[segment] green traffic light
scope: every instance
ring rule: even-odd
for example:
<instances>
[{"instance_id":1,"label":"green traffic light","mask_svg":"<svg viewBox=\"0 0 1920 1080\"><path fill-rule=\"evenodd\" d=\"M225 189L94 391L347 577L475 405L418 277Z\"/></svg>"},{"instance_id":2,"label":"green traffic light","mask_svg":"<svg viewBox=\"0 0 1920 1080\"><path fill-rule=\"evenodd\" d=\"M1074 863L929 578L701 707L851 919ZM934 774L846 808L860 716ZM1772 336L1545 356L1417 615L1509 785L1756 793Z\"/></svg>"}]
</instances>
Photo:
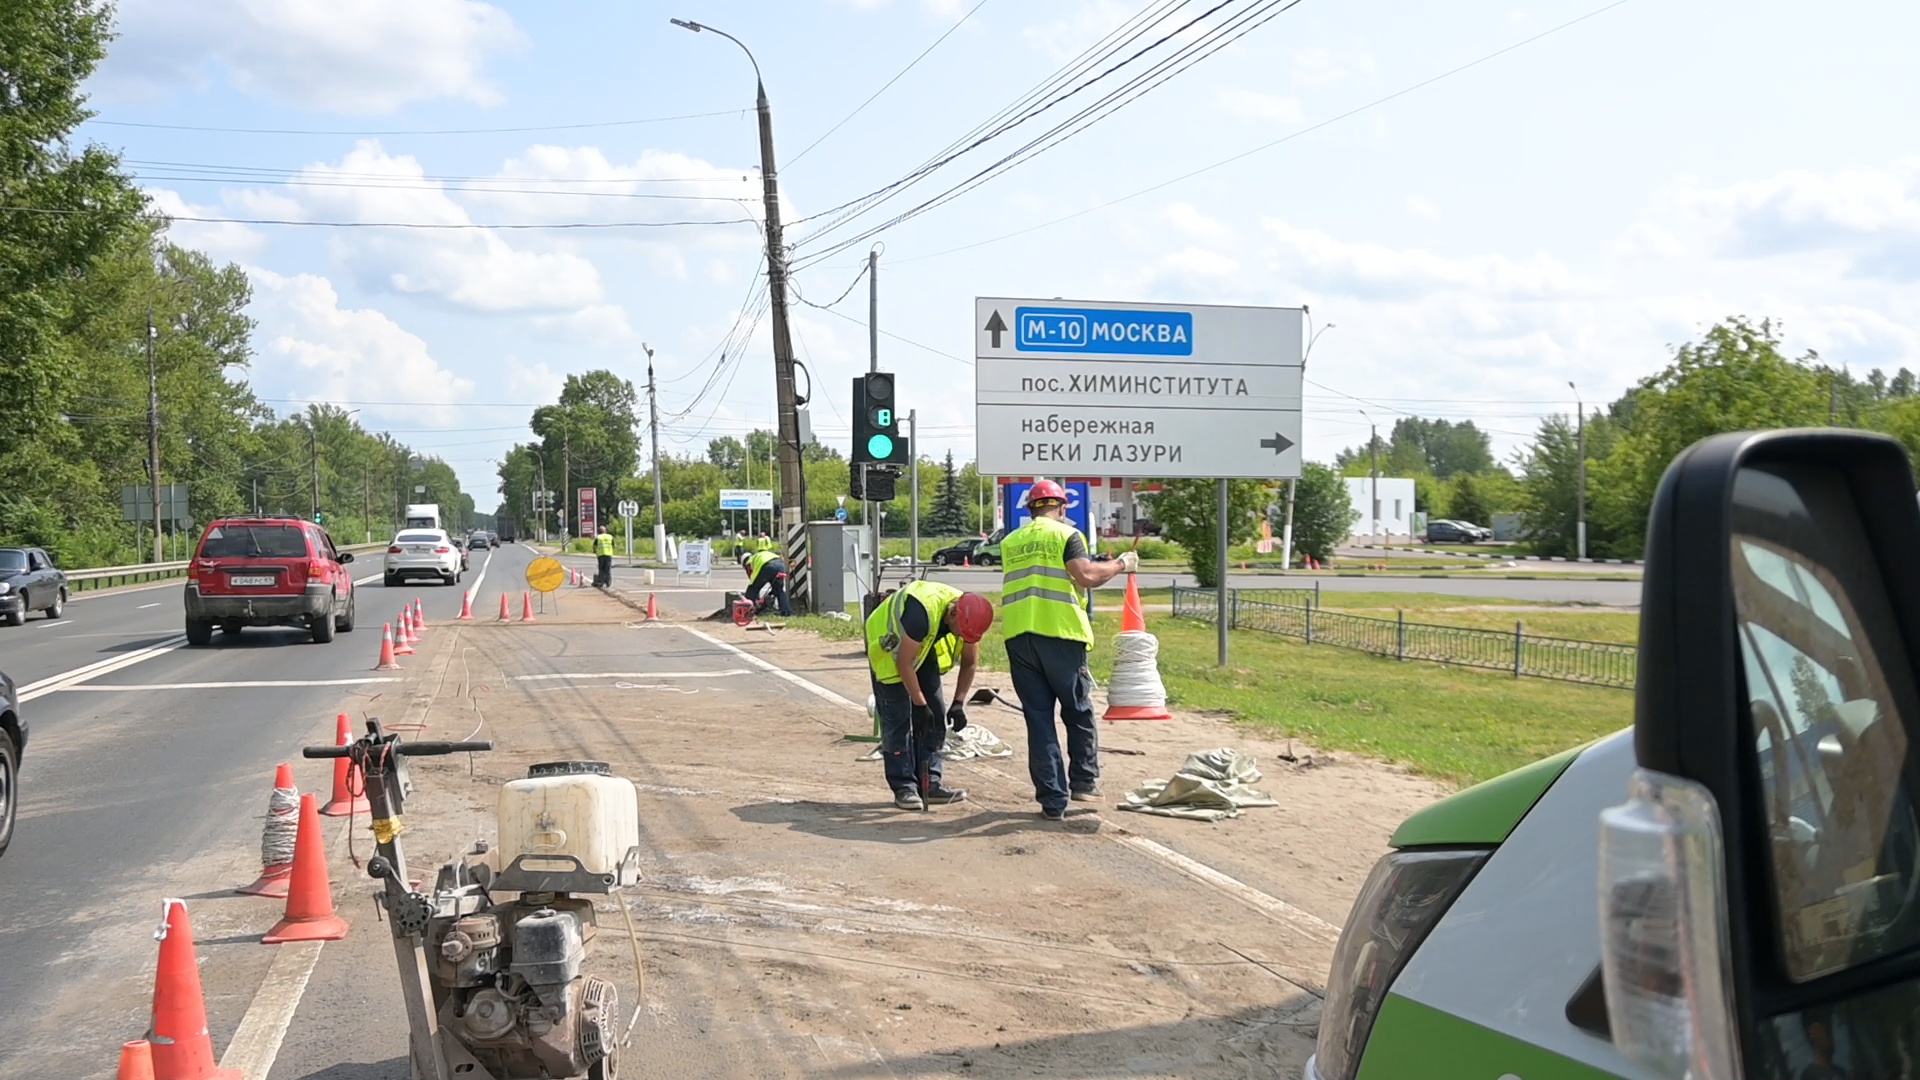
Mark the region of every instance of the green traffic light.
<instances>
[{"instance_id":1,"label":"green traffic light","mask_svg":"<svg viewBox=\"0 0 1920 1080\"><path fill-rule=\"evenodd\" d=\"M884 460L890 458L893 451L893 439L885 434L875 434L870 437L867 446L870 457L876 460Z\"/></svg>"}]
</instances>

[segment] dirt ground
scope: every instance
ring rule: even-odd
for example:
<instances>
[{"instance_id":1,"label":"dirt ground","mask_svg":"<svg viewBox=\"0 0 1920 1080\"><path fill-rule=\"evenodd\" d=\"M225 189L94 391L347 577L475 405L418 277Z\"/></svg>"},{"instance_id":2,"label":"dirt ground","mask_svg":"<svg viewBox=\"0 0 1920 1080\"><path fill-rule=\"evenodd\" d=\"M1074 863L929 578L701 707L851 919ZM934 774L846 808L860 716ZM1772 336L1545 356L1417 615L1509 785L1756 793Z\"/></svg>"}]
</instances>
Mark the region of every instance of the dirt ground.
<instances>
[{"instance_id":1,"label":"dirt ground","mask_svg":"<svg viewBox=\"0 0 1920 1080\"><path fill-rule=\"evenodd\" d=\"M530 625L463 625L444 641L415 700L424 738L494 738L498 750L471 758L416 760L418 797L409 818L415 877L476 836L490 838L497 786L539 760L603 759L640 790L644 884L630 895L644 959L645 1002L622 1074L697 1077L1282 1077L1296 1075L1310 1052L1332 945L1353 896L1398 821L1445 792L1397 769L1246 733L1215 717L1183 715L1170 722L1102 725L1104 804L1075 804L1066 823L1041 820L1025 775L1025 731L1017 712L990 704L971 713L1015 749L1013 758L949 763L947 784L969 790L969 802L922 813L896 811L867 745L843 738L867 732L865 661L855 645L703 622L663 607L664 625L641 625L638 612L608 596L570 597L567 617ZM1253 754L1278 805L1213 825L1116 811L1119 796L1145 779L1169 776L1190 752L1226 746ZM633 1001L633 979L617 905L604 902L594 964Z\"/></svg>"}]
</instances>

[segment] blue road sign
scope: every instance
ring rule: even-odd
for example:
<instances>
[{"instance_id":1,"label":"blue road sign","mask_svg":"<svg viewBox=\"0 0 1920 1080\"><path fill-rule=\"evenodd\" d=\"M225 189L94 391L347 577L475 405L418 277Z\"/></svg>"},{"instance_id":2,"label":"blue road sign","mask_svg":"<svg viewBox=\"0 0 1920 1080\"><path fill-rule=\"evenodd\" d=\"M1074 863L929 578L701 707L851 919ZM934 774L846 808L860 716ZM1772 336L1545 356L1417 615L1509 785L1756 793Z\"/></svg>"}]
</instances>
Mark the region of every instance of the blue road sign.
<instances>
[{"instance_id":1,"label":"blue road sign","mask_svg":"<svg viewBox=\"0 0 1920 1080\"><path fill-rule=\"evenodd\" d=\"M1022 307L1015 308L1015 348L1022 352L1048 352L1075 351L1104 355L1189 356L1193 354L1193 314L1185 311L1130 311L1126 310Z\"/></svg>"},{"instance_id":2,"label":"blue road sign","mask_svg":"<svg viewBox=\"0 0 1920 1080\"><path fill-rule=\"evenodd\" d=\"M835 509L835 519L842 522L848 520L848 512L844 507Z\"/></svg>"},{"instance_id":3,"label":"blue road sign","mask_svg":"<svg viewBox=\"0 0 1920 1080\"><path fill-rule=\"evenodd\" d=\"M1092 537L1090 485L1083 480L1063 484L1068 496L1066 515L1068 522L1088 537ZM1020 482L1009 482L1005 487L1006 506L1005 517L1009 531L1026 524L1032 517L1026 506L1027 494L1032 484Z\"/></svg>"}]
</instances>

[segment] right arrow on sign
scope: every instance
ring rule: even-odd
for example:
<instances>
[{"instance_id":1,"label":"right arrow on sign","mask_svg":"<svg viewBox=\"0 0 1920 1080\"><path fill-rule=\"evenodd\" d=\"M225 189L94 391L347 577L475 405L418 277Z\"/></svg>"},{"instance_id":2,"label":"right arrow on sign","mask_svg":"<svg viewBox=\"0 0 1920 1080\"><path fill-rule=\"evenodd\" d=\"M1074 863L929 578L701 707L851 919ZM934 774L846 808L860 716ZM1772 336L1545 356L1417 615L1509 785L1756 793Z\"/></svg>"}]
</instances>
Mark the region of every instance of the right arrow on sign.
<instances>
[{"instance_id":1,"label":"right arrow on sign","mask_svg":"<svg viewBox=\"0 0 1920 1080\"><path fill-rule=\"evenodd\" d=\"M1260 439L1261 448L1271 448L1276 454L1280 454L1293 445L1291 440L1277 432L1271 439Z\"/></svg>"},{"instance_id":2,"label":"right arrow on sign","mask_svg":"<svg viewBox=\"0 0 1920 1080\"><path fill-rule=\"evenodd\" d=\"M991 335L991 347L996 349L1000 347L1002 335L1008 328L997 309L993 312L983 328Z\"/></svg>"}]
</instances>

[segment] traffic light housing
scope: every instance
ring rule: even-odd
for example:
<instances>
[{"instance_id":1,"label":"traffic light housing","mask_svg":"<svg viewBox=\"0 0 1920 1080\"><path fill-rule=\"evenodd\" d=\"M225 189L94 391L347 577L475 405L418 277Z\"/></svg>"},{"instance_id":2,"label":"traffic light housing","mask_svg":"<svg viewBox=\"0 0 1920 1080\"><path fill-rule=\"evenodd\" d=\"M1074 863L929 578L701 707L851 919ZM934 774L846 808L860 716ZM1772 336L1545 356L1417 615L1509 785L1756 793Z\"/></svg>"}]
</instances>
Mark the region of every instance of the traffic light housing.
<instances>
[{"instance_id":1,"label":"traffic light housing","mask_svg":"<svg viewBox=\"0 0 1920 1080\"><path fill-rule=\"evenodd\" d=\"M897 493L896 483L900 474L898 469L892 466L877 465L855 462L850 464L849 498L861 501L888 502L894 499Z\"/></svg>"},{"instance_id":2,"label":"traffic light housing","mask_svg":"<svg viewBox=\"0 0 1920 1080\"><path fill-rule=\"evenodd\" d=\"M900 434L894 379L891 373L871 372L853 379L854 402L853 441L851 460L856 466L861 463L905 465L909 459L909 450Z\"/></svg>"}]
</instances>

